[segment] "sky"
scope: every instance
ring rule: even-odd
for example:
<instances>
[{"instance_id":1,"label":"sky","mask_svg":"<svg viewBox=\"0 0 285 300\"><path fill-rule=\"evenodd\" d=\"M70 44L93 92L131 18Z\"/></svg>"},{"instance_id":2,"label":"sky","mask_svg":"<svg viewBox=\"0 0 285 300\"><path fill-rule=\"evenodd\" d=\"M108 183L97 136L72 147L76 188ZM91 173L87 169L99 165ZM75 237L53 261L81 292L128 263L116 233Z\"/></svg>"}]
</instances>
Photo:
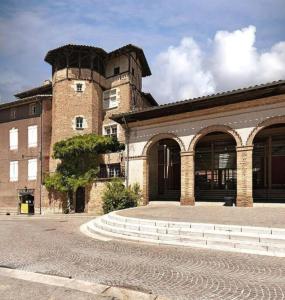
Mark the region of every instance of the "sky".
<instances>
[{"instance_id":1,"label":"sky","mask_svg":"<svg viewBox=\"0 0 285 300\"><path fill-rule=\"evenodd\" d=\"M0 0L0 103L14 100L14 94L23 90L38 86L51 77L51 68L44 60L45 55L49 50L68 43L92 45L110 51L130 43L143 48L153 74L143 80L143 88L145 92L151 92L156 99L161 104L273 81L285 78L285 0L137 0L70 0L46 1Z\"/></svg>"}]
</instances>

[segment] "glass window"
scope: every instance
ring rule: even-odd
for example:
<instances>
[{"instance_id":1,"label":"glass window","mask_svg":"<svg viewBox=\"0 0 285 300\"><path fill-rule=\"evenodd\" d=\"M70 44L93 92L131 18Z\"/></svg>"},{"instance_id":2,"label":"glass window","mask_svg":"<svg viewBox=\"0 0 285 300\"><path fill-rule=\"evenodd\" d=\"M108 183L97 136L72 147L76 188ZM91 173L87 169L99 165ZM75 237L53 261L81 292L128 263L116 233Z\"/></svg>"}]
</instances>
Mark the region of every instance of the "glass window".
<instances>
[{"instance_id":1,"label":"glass window","mask_svg":"<svg viewBox=\"0 0 285 300\"><path fill-rule=\"evenodd\" d=\"M77 83L76 86L76 91L78 92L82 92L83 90L82 91L83 84L81 83Z\"/></svg>"},{"instance_id":2,"label":"glass window","mask_svg":"<svg viewBox=\"0 0 285 300\"><path fill-rule=\"evenodd\" d=\"M12 128L9 132L10 146L10 150L17 150L18 148L18 129L14 128Z\"/></svg>"},{"instance_id":3,"label":"glass window","mask_svg":"<svg viewBox=\"0 0 285 300\"><path fill-rule=\"evenodd\" d=\"M38 132L37 128L37 125L33 125L35 126L29 126L28 129L28 146L29 148L33 147L37 147L37 143L38 135L37 130Z\"/></svg>"},{"instance_id":4,"label":"glass window","mask_svg":"<svg viewBox=\"0 0 285 300\"><path fill-rule=\"evenodd\" d=\"M103 108L105 109L114 108L118 106L119 93L119 89L117 88L115 89L108 90L103 92Z\"/></svg>"},{"instance_id":5,"label":"glass window","mask_svg":"<svg viewBox=\"0 0 285 300\"><path fill-rule=\"evenodd\" d=\"M11 161L10 164L10 181L13 182L17 182L18 180L18 161Z\"/></svg>"},{"instance_id":6,"label":"glass window","mask_svg":"<svg viewBox=\"0 0 285 300\"><path fill-rule=\"evenodd\" d=\"M104 135L107 136L117 137L117 125L115 124L116 125L112 125L106 126L104 128L105 132Z\"/></svg>"},{"instance_id":7,"label":"glass window","mask_svg":"<svg viewBox=\"0 0 285 300\"><path fill-rule=\"evenodd\" d=\"M76 129L83 129L83 117L76 117Z\"/></svg>"},{"instance_id":8,"label":"glass window","mask_svg":"<svg viewBox=\"0 0 285 300\"><path fill-rule=\"evenodd\" d=\"M120 67L115 67L114 70L114 75L119 75L120 73Z\"/></svg>"},{"instance_id":9,"label":"glass window","mask_svg":"<svg viewBox=\"0 0 285 300\"><path fill-rule=\"evenodd\" d=\"M28 180L36 180L37 176L37 159L29 159L28 162Z\"/></svg>"},{"instance_id":10,"label":"glass window","mask_svg":"<svg viewBox=\"0 0 285 300\"><path fill-rule=\"evenodd\" d=\"M16 109L11 109L10 113L10 117L12 120L16 119Z\"/></svg>"},{"instance_id":11,"label":"glass window","mask_svg":"<svg viewBox=\"0 0 285 300\"><path fill-rule=\"evenodd\" d=\"M102 178L119 177L120 177L121 173L120 163L116 163L114 164L101 164L100 167L100 177Z\"/></svg>"},{"instance_id":12,"label":"glass window","mask_svg":"<svg viewBox=\"0 0 285 300\"><path fill-rule=\"evenodd\" d=\"M29 107L30 111L30 115L36 115L37 113L37 105L34 103L29 105L31 106Z\"/></svg>"}]
</instances>

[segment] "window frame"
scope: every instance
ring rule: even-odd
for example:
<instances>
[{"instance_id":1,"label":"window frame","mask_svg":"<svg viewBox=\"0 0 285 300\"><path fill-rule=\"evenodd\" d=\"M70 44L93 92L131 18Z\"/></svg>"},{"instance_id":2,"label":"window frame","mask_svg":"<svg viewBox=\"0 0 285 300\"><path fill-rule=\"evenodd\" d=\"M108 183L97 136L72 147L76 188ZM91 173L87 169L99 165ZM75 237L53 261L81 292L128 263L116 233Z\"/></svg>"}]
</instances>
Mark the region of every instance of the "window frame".
<instances>
[{"instance_id":1,"label":"window frame","mask_svg":"<svg viewBox=\"0 0 285 300\"><path fill-rule=\"evenodd\" d=\"M28 148L34 148L38 147L38 125L32 125L28 126ZM31 133L34 129L36 131L36 135L35 133L34 138L32 138Z\"/></svg>"},{"instance_id":2,"label":"window frame","mask_svg":"<svg viewBox=\"0 0 285 300\"><path fill-rule=\"evenodd\" d=\"M113 89L105 90L103 93L103 109L107 110L108 109L113 109L118 107L119 103L119 98L120 100L119 93L119 88L111 88Z\"/></svg>"},{"instance_id":3,"label":"window frame","mask_svg":"<svg viewBox=\"0 0 285 300\"><path fill-rule=\"evenodd\" d=\"M32 181L37 180L38 164L37 158L32 158L34 159L28 159L28 181ZM32 171L32 175L31 172L31 168L34 163L34 165L35 169L33 170Z\"/></svg>"},{"instance_id":4,"label":"window frame","mask_svg":"<svg viewBox=\"0 0 285 300\"><path fill-rule=\"evenodd\" d=\"M18 131L20 131L16 128L11 128L9 131L9 149L12 151L18 150L19 142L19 135ZM12 137L14 133L16 135L15 142L16 140L15 144L12 144L12 139L13 139Z\"/></svg>"},{"instance_id":5,"label":"window frame","mask_svg":"<svg viewBox=\"0 0 285 300\"><path fill-rule=\"evenodd\" d=\"M82 116L79 116L75 117L75 129L78 130L83 130L84 128L84 118ZM78 124L81 124L79 127ZM80 123L79 121L80 119Z\"/></svg>"},{"instance_id":6,"label":"window frame","mask_svg":"<svg viewBox=\"0 0 285 300\"><path fill-rule=\"evenodd\" d=\"M16 118L17 110L15 108L11 108L10 111L10 118L11 120L15 120Z\"/></svg>"},{"instance_id":7,"label":"window frame","mask_svg":"<svg viewBox=\"0 0 285 300\"><path fill-rule=\"evenodd\" d=\"M106 136L118 138L118 125L116 124L108 124L110 125L105 125L104 128L104 136ZM115 128L115 134L113 130L113 129ZM106 131L110 130L110 132L109 133Z\"/></svg>"},{"instance_id":8,"label":"window frame","mask_svg":"<svg viewBox=\"0 0 285 300\"><path fill-rule=\"evenodd\" d=\"M37 104L35 103L31 103L29 106L29 114L32 116L37 115Z\"/></svg>"},{"instance_id":9,"label":"window frame","mask_svg":"<svg viewBox=\"0 0 285 300\"><path fill-rule=\"evenodd\" d=\"M120 66L116 66L118 67L114 67L113 72L114 76L120 75Z\"/></svg>"},{"instance_id":10,"label":"window frame","mask_svg":"<svg viewBox=\"0 0 285 300\"><path fill-rule=\"evenodd\" d=\"M15 161L10 161L9 168L10 166L9 173L9 181L12 182L18 182L19 178L19 161L17 160L13 160Z\"/></svg>"},{"instance_id":11,"label":"window frame","mask_svg":"<svg viewBox=\"0 0 285 300\"><path fill-rule=\"evenodd\" d=\"M76 83L76 92L82 93L83 91L83 83Z\"/></svg>"}]
</instances>

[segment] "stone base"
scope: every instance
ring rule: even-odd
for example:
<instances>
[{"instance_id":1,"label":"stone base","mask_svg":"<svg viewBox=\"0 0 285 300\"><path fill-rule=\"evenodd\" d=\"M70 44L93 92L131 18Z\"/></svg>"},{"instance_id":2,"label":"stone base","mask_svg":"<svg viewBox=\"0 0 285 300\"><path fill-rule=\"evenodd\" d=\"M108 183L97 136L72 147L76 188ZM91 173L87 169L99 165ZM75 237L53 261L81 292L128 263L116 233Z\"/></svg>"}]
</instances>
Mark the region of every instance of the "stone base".
<instances>
[{"instance_id":1,"label":"stone base","mask_svg":"<svg viewBox=\"0 0 285 300\"><path fill-rule=\"evenodd\" d=\"M251 197L237 197L236 202L236 206L239 207L253 207L253 198Z\"/></svg>"},{"instance_id":2,"label":"stone base","mask_svg":"<svg viewBox=\"0 0 285 300\"><path fill-rule=\"evenodd\" d=\"M195 206L195 198L188 198L184 199L180 199L180 205L182 206L186 205L191 206Z\"/></svg>"}]
</instances>

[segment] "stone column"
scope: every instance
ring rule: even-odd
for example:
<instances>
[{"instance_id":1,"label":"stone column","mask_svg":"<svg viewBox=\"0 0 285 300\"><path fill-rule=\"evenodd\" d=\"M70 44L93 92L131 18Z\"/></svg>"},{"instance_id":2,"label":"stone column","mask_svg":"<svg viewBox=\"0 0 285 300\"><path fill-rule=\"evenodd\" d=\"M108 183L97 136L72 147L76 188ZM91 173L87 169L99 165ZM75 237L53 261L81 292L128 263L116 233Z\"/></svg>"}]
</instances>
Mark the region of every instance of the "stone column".
<instances>
[{"instance_id":1,"label":"stone column","mask_svg":"<svg viewBox=\"0 0 285 300\"><path fill-rule=\"evenodd\" d=\"M195 205L195 200L194 189L195 185L194 176L194 152L192 151L190 152L181 152L181 191L180 204L183 205Z\"/></svg>"},{"instance_id":2,"label":"stone column","mask_svg":"<svg viewBox=\"0 0 285 300\"><path fill-rule=\"evenodd\" d=\"M147 156L144 156L140 158L143 160L143 185L142 190L143 196L142 205L147 205L149 202L149 169Z\"/></svg>"},{"instance_id":3,"label":"stone column","mask_svg":"<svg viewBox=\"0 0 285 300\"><path fill-rule=\"evenodd\" d=\"M242 207L253 207L252 186L252 162L253 146L243 146L236 148L237 154L237 206Z\"/></svg>"}]
</instances>

